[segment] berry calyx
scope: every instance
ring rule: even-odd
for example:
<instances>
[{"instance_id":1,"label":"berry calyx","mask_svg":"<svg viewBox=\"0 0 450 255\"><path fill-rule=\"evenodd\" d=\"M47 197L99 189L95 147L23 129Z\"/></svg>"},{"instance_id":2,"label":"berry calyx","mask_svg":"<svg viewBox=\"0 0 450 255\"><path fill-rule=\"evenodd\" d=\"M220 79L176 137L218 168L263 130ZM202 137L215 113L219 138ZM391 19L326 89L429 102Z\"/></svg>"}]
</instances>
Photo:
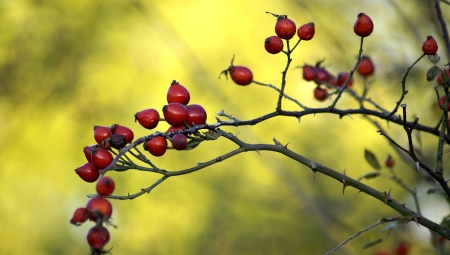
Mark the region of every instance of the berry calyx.
<instances>
[{"instance_id":1,"label":"berry calyx","mask_svg":"<svg viewBox=\"0 0 450 255\"><path fill-rule=\"evenodd\" d=\"M283 50L284 45L282 40L277 36L271 36L267 38L266 37L264 44L264 46L267 52L273 54L277 54Z\"/></svg>"},{"instance_id":2,"label":"berry calyx","mask_svg":"<svg viewBox=\"0 0 450 255\"><path fill-rule=\"evenodd\" d=\"M358 36L365 37L369 36L372 32L374 28L374 25L370 17L367 15L363 13L360 13L357 15L357 19L354 24L354 31Z\"/></svg>"},{"instance_id":3,"label":"berry calyx","mask_svg":"<svg viewBox=\"0 0 450 255\"><path fill-rule=\"evenodd\" d=\"M98 169L103 169L105 168L111 164L113 160L113 157L110 152L102 148L98 147L94 148L93 147L92 156L92 162L94 166Z\"/></svg>"},{"instance_id":4,"label":"berry calyx","mask_svg":"<svg viewBox=\"0 0 450 255\"><path fill-rule=\"evenodd\" d=\"M437 43L433 37L431 36L427 36L427 40L423 43L422 48L424 54L429 55L435 55L438 49L438 47Z\"/></svg>"},{"instance_id":5,"label":"berry calyx","mask_svg":"<svg viewBox=\"0 0 450 255\"><path fill-rule=\"evenodd\" d=\"M127 127L116 124L115 124L111 126L111 130L112 134L117 134L121 135L125 137L127 143L131 143L132 142L134 138L134 134L132 130Z\"/></svg>"},{"instance_id":6,"label":"berry calyx","mask_svg":"<svg viewBox=\"0 0 450 255\"><path fill-rule=\"evenodd\" d=\"M172 138L172 147L177 150L182 150L186 149L186 148L188 144L186 136L183 134L175 134Z\"/></svg>"},{"instance_id":7,"label":"berry calyx","mask_svg":"<svg viewBox=\"0 0 450 255\"><path fill-rule=\"evenodd\" d=\"M317 86L314 90L314 95L315 99L317 99L319 101L325 101L328 97L328 91L326 89L322 88L319 86Z\"/></svg>"},{"instance_id":8,"label":"berry calyx","mask_svg":"<svg viewBox=\"0 0 450 255\"><path fill-rule=\"evenodd\" d=\"M349 77L351 75L347 72L342 72L338 74L337 81L337 85L338 87L342 87L345 83ZM347 84L346 88L350 88L352 86L354 81L354 77L352 76Z\"/></svg>"},{"instance_id":9,"label":"berry calyx","mask_svg":"<svg viewBox=\"0 0 450 255\"><path fill-rule=\"evenodd\" d=\"M304 80L309 81L315 80L316 76L315 68L309 65L304 65L303 68L302 76Z\"/></svg>"},{"instance_id":10,"label":"berry calyx","mask_svg":"<svg viewBox=\"0 0 450 255\"><path fill-rule=\"evenodd\" d=\"M96 190L98 195L103 196L107 196L113 193L113 192L115 188L115 184L113 180L109 177L105 177L107 176L100 178L96 185Z\"/></svg>"},{"instance_id":11,"label":"berry calyx","mask_svg":"<svg viewBox=\"0 0 450 255\"><path fill-rule=\"evenodd\" d=\"M359 74L366 77L367 76L369 76L373 74L375 70L375 67L373 62L370 57L366 56L362 56L359 64L356 70Z\"/></svg>"},{"instance_id":12,"label":"berry calyx","mask_svg":"<svg viewBox=\"0 0 450 255\"><path fill-rule=\"evenodd\" d=\"M164 106L162 110L163 112L164 117L167 123L171 125L178 126L183 125L186 121L187 120L186 107L185 105L178 103L171 103L169 104Z\"/></svg>"},{"instance_id":13,"label":"berry calyx","mask_svg":"<svg viewBox=\"0 0 450 255\"><path fill-rule=\"evenodd\" d=\"M173 80L168 90L167 95L167 102L170 103L179 103L185 105L189 104L190 98L190 94L188 90L178 82L175 80Z\"/></svg>"},{"instance_id":14,"label":"berry calyx","mask_svg":"<svg viewBox=\"0 0 450 255\"><path fill-rule=\"evenodd\" d=\"M232 80L238 85L245 86L250 84L253 80L253 75L250 69L246 67L242 66L235 66L233 65L234 59L234 55L231 61L231 62L231 63L228 69L222 71L219 77L223 74L228 78L228 72L230 75Z\"/></svg>"},{"instance_id":15,"label":"berry calyx","mask_svg":"<svg viewBox=\"0 0 450 255\"><path fill-rule=\"evenodd\" d=\"M77 208L74 213L70 221L71 224L78 226L85 222L86 222L89 217L88 210L87 212L86 208Z\"/></svg>"},{"instance_id":16,"label":"berry calyx","mask_svg":"<svg viewBox=\"0 0 450 255\"><path fill-rule=\"evenodd\" d=\"M201 105L195 104L191 104L186 107L187 120L186 121L187 125L192 126L205 124L207 119L207 114L205 110Z\"/></svg>"},{"instance_id":17,"label":"berry calyx","mask_svg":"<svg viewBox=\"0 0 450 255\"><path fill-rule=\"evenodd\" d=\"M78 176L85 181L90 183L94 182L98 179L100 174L99 171L92 162L88 162L83 165L77 168L75 171Z\"/></svg>"},{"instance_id":18,"label":"berry calyx","mask_svg":"<svg viewBox=\"0 0 450 255\"><path fill-rule=\"evenodd\" d=\"M103 140L103 139L107 139L112 134L110 128L111 127L103 126L94 126L94 138L96 142L100 145L102 144Z\"/></svg>"},{"instance_id":19,"label":"berry calyx","mask_svg":"<svg viewBox=\"0 0 450 255\"><path fill-rule=\"evenodd\" d=\"M87 241L90 246L93 250L98 251L102 250L104 246L108 243L110 239L110 235L108 231L105 227L101 226L97 227L94 227L90 229L87 235Z\"/></svg>"},{"instance_id":20,"label":"berry calyx","mask_svg":"<svg viewBox=\"0 0 450 255\"><path fill-rule=\"evenodd\" d=\"M164 137L160 136L156 136L152 138L144 143L144 149L148 151L154 156L159 156L157 157L164 155L167 149L167 141Z\"/></svg>"},{"instance_id":21,"label":"berry calyx","mask_svg":"<svg viewBox=\"0 0 450 255\"><path fill-rule=\"evenodd\" d=\"M91 199L88 202L86 206L86 210L88 210L89 214L89 219L96 222L98 218L102 220L102 221L106 221L111 217L112 213L112 206L110 202L106 199L102 197L95 197Z\"/></svg>"},{"instance_id":22,"label":"berry calyx","mask_svg":"<svg viewBox=\"0 0 450 255\"><path fill-rule=\"evenodd\" d=\"M135 121L137 120L141 126L147 129L151 129L155 128L158 125L160 118L159 112L152 108L149 109L143 110L135 114Z\"/></svg>"},{"instance_id":23,"label":"berry calyx","mask_svg":"<svg viewBox=\"0 0 450 255\"><path fill-rule=\"evenodd\" d=\"M307 41L311 40L314 36L315 32L315 26L314 22L309 22L311 23L307 23L299 27L297 33L300 39L303 40Z\"/></svg>"}]
</instances>

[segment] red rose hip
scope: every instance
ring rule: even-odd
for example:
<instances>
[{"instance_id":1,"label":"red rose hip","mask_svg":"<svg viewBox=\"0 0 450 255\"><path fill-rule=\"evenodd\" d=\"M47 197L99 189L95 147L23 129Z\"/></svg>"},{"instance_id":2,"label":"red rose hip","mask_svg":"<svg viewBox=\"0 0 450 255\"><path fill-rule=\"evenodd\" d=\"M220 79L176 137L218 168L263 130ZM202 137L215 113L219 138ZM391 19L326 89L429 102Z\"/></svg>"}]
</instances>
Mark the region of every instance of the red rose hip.
<instances>
[{"instance_id":1,"label":"red rose hip","mask_svg":"<svg viewBox=\"0 0 450 255\"><path fill-rule=\"evenodd\" d=\"M373 62L370 57L366 56L362 56L361 59L361 60L356 70L360 75L365 76L369 76L373 74L375 70L375 67Z\"/></svg>"},{"instance_id":2,"label":"red rose hip","mask_svg":"<svg viewBox=\"0 0 450 255\"><path fill-rule=\"evenodd\" d=\"M325 101L328 97L328 91L326 89L322 88L319 86L317 86L314 90L314 95L315 99L317 99L319 101Z\"/></svg>"},{"instance_id":3,"label":"red rose hip","mask_svg":"<svg viewBox=\"0 0 450 255\"><path fill-rule=\"evenodd\" d=\"M283 41L277 36L271 36L265 39L264 45L267 52L272 54L276 54L282 51L284 46Z\"/></svg>"},{"instance_id":4,"label":"red rose hip","mask_svg":"<svg viewBox=\"0 0 450 255\"><path fill-rule=\"evenodd\" d=\"M91 199L87 202L86 208L89 213L89 219L92 221L96 221L99 217L103 220L106 220L110 218L112 214L112 206L110 202L106 199L102 197L95 197Z\"/></svg>"},{"instance_id":5,"label":"red rose hip","mask_svg":"<svg viewBox=\"0 0 450 255\"><path fill-rule=\"evenodd\" d=\"M292 20L288 19L286 15L279 15L275 26L275 32L278 37L284 39L288 40L292 38L295 35L296 31L296 26L294 22Z\"/></svg>"},{"instance_id":6,"label":"red rose hip","mask_svg":"<svg viewBox=\"0 0 450 255\"><path fill-rule=\"evenodd\" d=\"M374 28L374 25L370 17L367 15L363 13L359 13L357 17L357 19L354 24L354 31L358 36L365 37L369 36L372 32Z\"/></svg>"},{"instance_id":7,"label":"red rose hip","mask_svg":"<svg viewBox=\"0 0 450 255\"><path fill-rule=\"evenodd\" d=\"M110 127L104 126L94 126L94 138L99 145L101 145L103 141L103 139L107 139L112 134L111 131Z\"/></svg>"},{"instance_id":8,"label":"red rose hip","mask_svg":"<svg viewBox=\"0 0 450 255\"><path fill-rule=\"evenodd\" d=\"M101 196L107 196L113 193L113 192L115 188L115 184L113 180L109 177L105 177L107 176L103 177L97 182L96 187L97 194Z\"/></svg>"},{"instance_id":9,"label":"red rose hip","mask_svg":"<svg viewBox=\"0 0 450 255\"><path fill-rule=\"evenodd\" d=\"M187 119L186 108L187 107L182 104L178 103L171 103L169 104L164 106L162 110L163 112L164 117L167 123L171 125L177 126L182 125L186 122Z\"/></svg>"},{"instance_id":10,"label":"red rose hip","mask_svg":"<svg viewBox=\"0 0 450 255\"><path fill-rule=\"evenodd\" d=\"M93 149L92 154L92 162L97 169L103 169L110 165L112 163L114 158L113 157L110 152L102 148L98 147L97 147Z\"/></svg>"},{"instance_id":11,"label":"red rose hip","mask_svg":"<svg viewBox=\"0 0 450 255\"><path fill-rule=\"evenodd\" d=\"M435 55L438 49L438 47L437 43L433 37L431 36L427 36L427 40L423 43L422 48L424 54L429 55Z\"/></svg>"},{"instance_id":12,"label":"red rose hip","mask_svg":"<svg viewBox=\"0 0 450 255\"><path fill-rule=\"evenodd\" d=\"M159 156L157 157L164 155L167 149L167 141L164 137L160 136L156 136L152 138L144 143L144 149L148 151L154 156Z\"/></svg>"},{"instance_id":13,"label":"red rose hip","mask_svg":"<svg viewBox=\"0 0 450 255\"><path fill-rule=\"evenodd\" d=\"M187 119L186 121L187 125L192 126L205 124L207 119L207 114L205 110L201 105L195 104L191 104L186 107Z\"/></svg>"},{"instance_id":14,"label":"red rose hip","mask_svg":"<svg viewBox=\"0 0 450 255\"><path fill-rule=\"evenodd\" d=\"M140 125L147 129L151 129L156 128L159 122L160 118L159 112L152 108L144 110L143 110L135 114L135 121L138 121Z\"/></svg>"},{"instance_id":15,"label":"red rose hip","mask_svg":"<svg viewBox=\"0 0 450 255\"><path fill-rule=\"evenodd\" d=\"M315 31L315 26L314 22L310 22L299 27L297 33L300 39L303 40L307 41L312 39L314 37Z\"/></svg>"},{"instance_id":16,"label":"red rose hip","mask_svg":"<svg viewBox=\"0 0 450 255\"><path fill-rule=\"evenodd\" d=\"M134 134L132 130L127 127L116 124L115 124L111 126L111 128L112 134L116 134L123 135L125 138L128 144L132 142L134 138Z\"/></svg>"},{"instance_id":17,"label":"red rose hip","mask_svg":"<svg viewBox=\"0 0 450 255\"><path fill-rule=\"evenodd\" d=\"M224 74L227 78L229 73L231 77L234 82L238 85L245 86L250 84L253 80L253 75L250 69L244 66L235 66L233 65L234 59L234 55L231 61L231 63L228 69L222 71L219 77L219 79L222 74Z\"/></svg>"},{"instance_id":18,"label":"red rose hip","mask_svg":"<svg viewBox=\"0 0 450 255\"><path fill-rule=\"evenodd\" d=\"M87 212L86 208L77 208L74 213L70 221L70 223L78 226L82 223L86 222L89 217L88 210Z\"/></svg>"},{"instance_id":19,"label":"red rose hip","mask_svg":"<svg viewBox=\"0 0 450 255\"><path fill-rule=\"evenodd\" d=\"M171 84L168 90L167 95L167 102L170 103L179 103L185 105L189 104L190 98L190 94L188 90L178 82L174 80Z\"/></svg>"},{"instance_id":20,"label":"red rose hip","mask_svg":"<svg viewBox=\"0 0 450 255\"><path fill-rule=\"evenodd\" d=\"M172 147L177 150L182 150L186 149L186 148L188 144L186 136L183 134L175 134L172 138Z\"/></svg>"},{"instance_id":21,"label":"red rose hip","mask_svg":"<svg viewBox=\"0 0 450 255\"><path fill-rule=\"evenodd\" d=\"M98 169L97 169L93 163L89 162L88 162L83 165L77 168L75 171L78 176L85 181L90 183L94 182L98 179L100 174Z\"/></svg>"},{"instance_id":22,"label":"red rose hip","mask_svg":"<svg viewBox=\"0 0 450 255\"><path fill-rule=\"evenodd\" d=\"M108 231L105 227L101 226L97 227L94 227L90 229L87 235L87 241L91 248L94 250L99 251L97 250L102 250L104 246L108 243L110 239L110 235Z\"/></svg>"}]
</instances>

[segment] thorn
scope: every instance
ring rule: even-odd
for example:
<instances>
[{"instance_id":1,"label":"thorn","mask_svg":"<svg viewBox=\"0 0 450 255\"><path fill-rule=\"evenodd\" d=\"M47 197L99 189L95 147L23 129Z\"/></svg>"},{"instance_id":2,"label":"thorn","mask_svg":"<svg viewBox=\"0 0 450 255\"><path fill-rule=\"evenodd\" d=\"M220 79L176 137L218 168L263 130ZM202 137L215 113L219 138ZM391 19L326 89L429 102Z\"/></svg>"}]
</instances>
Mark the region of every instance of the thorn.
<instances>
[{"instance_id":1,"label":"thorn","mask_svg":"<svg viewBox=\"0 0 450 255\"><path fill-rule=\"evenodd\" d=\"M404 208L405 208L405 204L404 202L401 206Z\"/></svg>"},{"instance_id":2,"label":"thorn","mask_svg":"<svg viewBox=\"0 0 450 255\"><path fill-rule=\"evenodd\" d=\"M284 146L287 150L288 144L289 144L291 143L289 142L285 145Z\"/></svg>"},{"instance_id":3,"label":"thorn","mask_svg":"<svg viewBox=\"0 0 450 255\"><path fill-rule=\"evenodd\" d=\"M352 119L353 121L353 119L350 114L349 112L347 115L350 119Z\"/></svg>"},{"instance_id":4,"label":"thorn","mask_svg":"<svg viewBox=\"0 0 450 255\"><path fill-rule=\"evenodd\" d=\"M388 193L384 192L383 193L385 197L384 201L385 203L386 205L387 203L388 202L392 201L392 199L390 195L391 189L390 189Z\"/></svg>"},{"instance_id":5,"label":"thorn","mask_svg":"<svg viewBox=\"0 0 450 255\"><path fill-rule=\"evenodd\" d=\"M261 156L262 156L257 148L256 152Z\"/></svg>"},{"instance_id":6,"label":"thorn","mask_svg":"<svg viewBox=\"0 0 450 255\"><path fill-rule=\"evenodd\" d=\"M301 120L301 118L299 117L297 117L298 121L299 124Z\"/></svg>"},{"instance_id":7,"label":"thorn","mask_svg":"<svg viewBox=\"0 0 450 255\"><path fill-rule=\"evenodd\" d=\"M315 182L316 171L313 171L313 178Z\"/></svg>"},{"instance_id":8,"label":"thorn","mask_svg":"<svg viewBox=\"0 0 450 255\"><path fill-rule=\"evenodd\" d=\"M273 140L276 146L277 145L284 146L274 137Z\"/></svg>"},{"instance_id":9,"label":"thorn","mask_svg":"<svg viewBox=\"0 0 450 255\"><path fill-rule=\"evenodd\" d=\"M344 196L345 188L349 185L346 184L345 179L342 179L343 185L343 194Z\"/></svg>"},{"instance_id":10,"label":"thorn","mask_svg":"<svg viewBox=\"0 0 450 255\"><path fill-rule=\"evenodd\" d=\"M416 162L416 166L418 171L420 172L419 162Z\"/></svg>"}]
</instances>

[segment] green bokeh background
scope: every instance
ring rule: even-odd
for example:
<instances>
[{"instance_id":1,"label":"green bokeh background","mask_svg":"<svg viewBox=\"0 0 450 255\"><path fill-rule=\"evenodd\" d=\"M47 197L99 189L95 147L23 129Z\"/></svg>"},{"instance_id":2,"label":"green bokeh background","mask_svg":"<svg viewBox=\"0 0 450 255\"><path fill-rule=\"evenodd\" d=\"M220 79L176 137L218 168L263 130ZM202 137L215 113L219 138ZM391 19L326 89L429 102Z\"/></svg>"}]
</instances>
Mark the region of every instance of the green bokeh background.
<instances>
[{"instance_id":1,"label":"green bokeh background","mask_svg":"<svg viewBox=\"0 0 450 255\"><path fill-rule=\"evenodd\" d=\"M286 14L299 25L314 21L317 27L314 40L301 43L293 56L294 60L288 74L286 92L311 108L327 105L316 101L311 96L314 85L301 80L301 70L294 67L324 59L331 72L349 71L353 67L360 41L351 29L358 13L364 12L371 16L375 24L374 33L365 40L364 53L372 56L377 66L377 75L371 80L373 89L370 96L388 109L393 107L400 94L400 78L406 67L421 55L421 43L431 34L443 45L431 1L334 1L235 1L115 1L1 0L0 5L0 160L2 165L0 172L0 254L89 254L85 236L92 223L77 227L68 224L73 211L88 201L86 195L94 192L94 185L83 182L72 170L84 163L83 147L94 143L92 129L94 125L122 124L133 129L136 137L150 134L134 122L133 114L145 108L162 108L170 81L176 79L191 91L191 102L203 105L209 114L208 123L215 123L214 114L222 110L240 119L251 119L274 110L277 98L275 91L255 85L240 88L217 74L228 67L231 56L236 55L235 64L251 67L257 81L279 85L286 59L283 54L269 55L263 48L263 40L274 33L275 19L265 11ZM343 197L341 184L321 175L314 177L310 170L281 155L268 152L248 152L193 174L169 179L149 194L130 201L112 201L114 208L113 219L119 229L110 229L111 240L108 245L114 254L324 254L377 218L395 216L395 212L374 199L349 188ZM365 148L374 152L381 161L395 152L370 123L358 115L341 119L334 115L305 116L299 124L294 118L275 118L253 127L224 128L250 143L271 143L274 136L296 152L355 178L372 170L362 156ZM432 253L427 229L410 224L393 231L387 242L363 251L362 244L383 236L380 228L369 231L344 246L337 254L374 254L378 248L392 249L401 239L413 243L412 254ZM434 83L425 82L425 71L431 64L423 59L410 74L406 100L410 119L417 115L424 124L435 125L440 115L435 103ZM164 157L154 159L154 163L167 170L183 169L213 158L235 148L230 142L221 139L203 144L189 153L169 151ZM424 215L436 221L448 213L448 206L436 197L426 196L425 192L429 185L419 182L417 171L398 161L396 169L408 185L418 188ZM134 193L152 184L159 176L142 172L110 173L116 181L116 194ZM412 200L392 182L377 179L365 182L380 190L392 190L393 197L412 207ZM424 155L433 166L436 140L425 133L422 137ZM406 145L406 138L401 127L380 123L401 143ZM359 107L348 96L344 96L338 107ZM362 78L356 77L355 90L361 92ZM285 109L299 110L294 103L284 102ZM448 61L448 54L440 46L439 54ZM167 123L161 123L157 130L166 131Z\"/></svg>"}]
</instances>

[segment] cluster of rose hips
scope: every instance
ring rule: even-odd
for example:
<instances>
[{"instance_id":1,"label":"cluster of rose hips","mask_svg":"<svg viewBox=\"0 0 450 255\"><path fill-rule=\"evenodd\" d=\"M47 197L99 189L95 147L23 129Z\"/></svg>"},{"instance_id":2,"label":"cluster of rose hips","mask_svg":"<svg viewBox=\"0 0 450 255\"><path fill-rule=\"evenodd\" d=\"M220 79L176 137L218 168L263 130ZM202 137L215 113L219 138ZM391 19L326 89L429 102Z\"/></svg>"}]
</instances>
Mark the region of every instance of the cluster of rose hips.
<instances>
[{"instance_id":1,"label":"cluster of rose hips","mask_svg":"<svg viewBox=\"0 0 450 255\"><path fill-rule=\"evenodd\" d=\"M309 65L304 65L302 75L304 80L309 81L314 81L317 85L313 92L315 99L319 101L324 101L329 97L328 89L335 87L342 87L350 77L349 72L341 72L336 76L328 72L325 68L321 66L322 61L319 61L315 66ZM367 37L372 33L374 26L370 17L363 13L359 13L353 27L354 27L354 33L361 37ZM362 56L359 64L356 70L362 77L367 77L374 74L375 66L372 60L369 56ZM352 87L354 83L353 75L347 83L346 90ZM325 89L322 85L326 84Z\"/></svg>"},{"instance_id":2,"label":"cluster of rose hips","mask_svg":"<svg viewBox=\"0 0 450 255\"><path fill-rule=\"evenodd\" d=\"M94 182L98 180L96 186L97 196L91 198L85 207L76 209L70 222L75 225L80 225L89 219L96 223L95 227L91 228L87 236L87 241L91 248L93 254L99 254L109 252L102 249L108 242L110 238L109 232L102 224L110 224L110 218L112 214L112 205L105 197L111 195L115 187L114 181L107 176L99 178L102 170L106 168L112 164L114 160L113 153L117 155L113 149L120 150L133 141L134 137L134 133L130 128L116 124L110 126L94 126L94 138L97 144L91 146L87 146L83 149L87 162L75 170L76 174L83 180L87 182ZM171 142L173 150L185 150L188 146L188 137L181 131L194 126L205 124L207 119L207 114L205 110L201 105L195 104L188 105L190 98L190 93L184 86L173 80L167 92L167 104L162 109L164 119L160 118L158 111L153 108L146 109L139 112L134 115L135 120L143 127L147 129L153 129L157 127L159 122L163 120L171 125L165 133L160 133L155 136L147 136L143 146L152 155L158 157L164 155L168 147L167 139Z\"/></svg>"}]
</instances>

